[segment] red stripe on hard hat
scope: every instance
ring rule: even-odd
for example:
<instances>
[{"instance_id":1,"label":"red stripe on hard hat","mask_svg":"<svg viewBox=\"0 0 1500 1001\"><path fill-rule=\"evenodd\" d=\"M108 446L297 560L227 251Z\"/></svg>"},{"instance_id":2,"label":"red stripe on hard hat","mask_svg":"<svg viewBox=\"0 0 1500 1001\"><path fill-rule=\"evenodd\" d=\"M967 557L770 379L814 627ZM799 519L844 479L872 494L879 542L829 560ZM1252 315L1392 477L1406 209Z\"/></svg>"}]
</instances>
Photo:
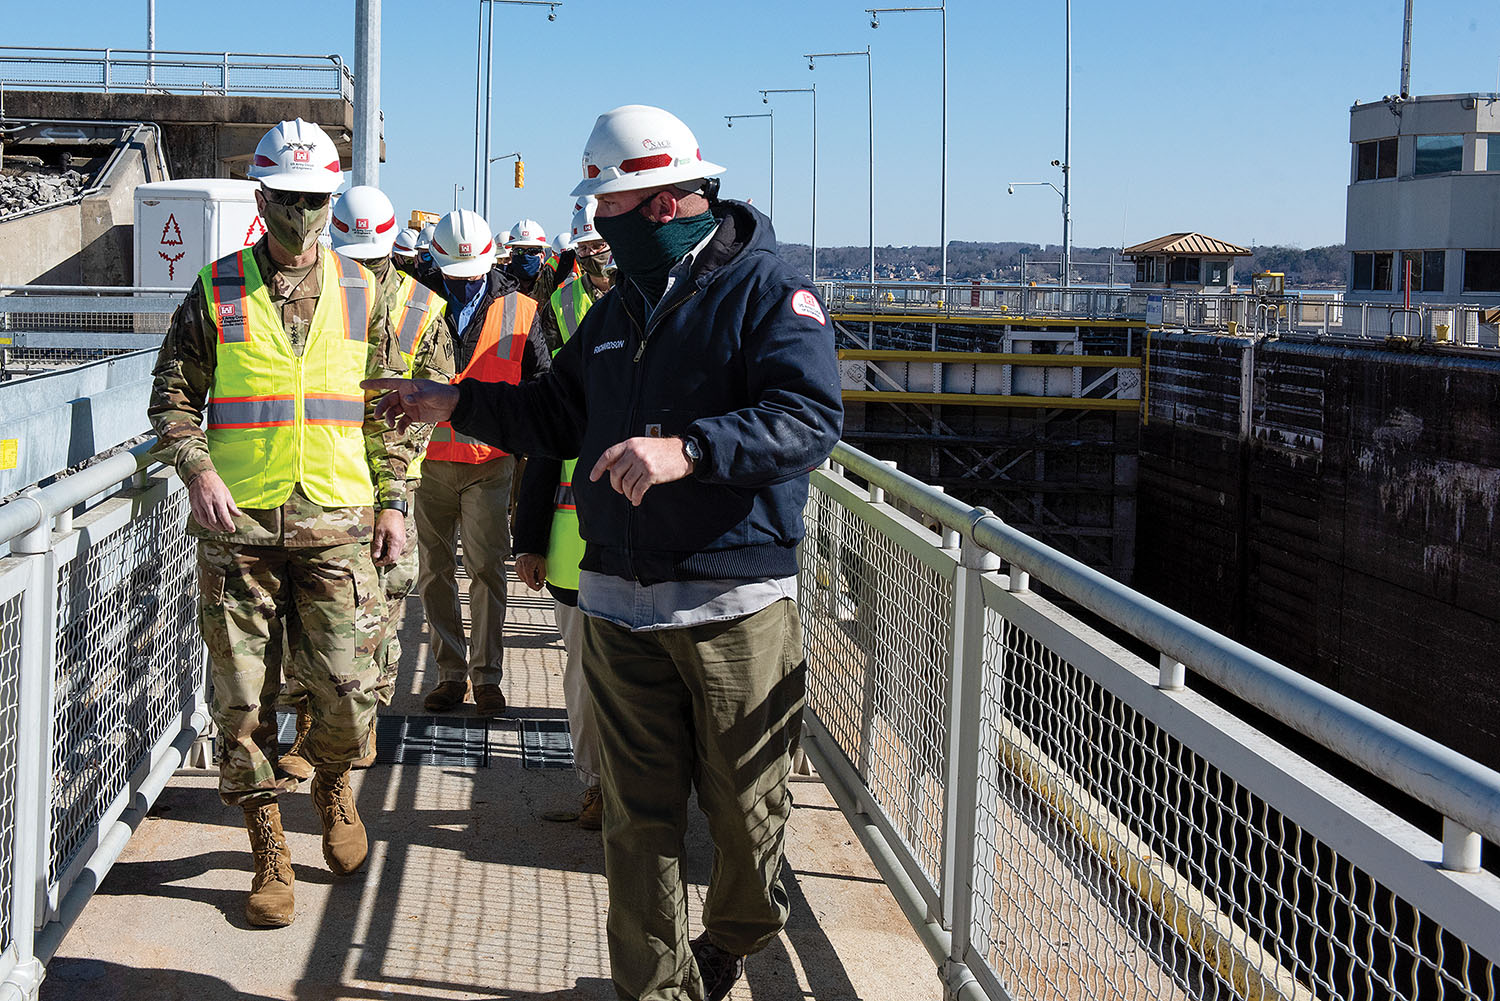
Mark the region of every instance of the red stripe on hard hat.
<instances>
[{"instance_id":1,"label":"red stripe on hard hat","mask_svg":"<svg viewBox=\"0 0 1500 1001\"><path fill-rule=\"evenodd\" d=\"M394 227L396 221L394 216L387 221L377 226L375 230L376 234L382 234Z\"/></svg>"},{"instance_id":2,"label":"red stripe on hard hat","mask_svg":"<svg viewBox=\"0 0 1500 1001\"><path fill-rule=\"evenodd\" d=\"M673 159L670 154L658 154L652 156L635 158L624 160L620 165L620 170L625 173L632 173L644 170L670 166Z\"/></svg>"},{"instance_id":3,"label":"red stripe on hard hat","mask_svg":"<svg viewBox=\"0 0 1500 1001\"><path fill-rule=\"evenodd\" d=\"M336 159L324 167L328 170L335 173L341 173L340 162Z\"/></svg>"},{"instance_id":4,"label":"red stripe on hard hat","mask_svg":"<svg viewBox=\"0 0 1500 1001\"><path fill-rule=\"evenodd\" d=\"M485 246L478 256L482 256L491 252L494 245L492 240L485 245Z\"/></svg>"},{"instance_id":5,"label":"red stripe on hard hat","mask_svg":"<svg viewBox=\"0 0 1500 1001\"><path fill-rule=\"evenodd\" d=\"M256 154L254 158L254 165L260 167L273 167L277 165L276 161L261 154Z\"/></svg>"},{"instance_id":6,"label":"red stripe on hard hat","mask_svg":"<svg viewBox=\"0 0 1500 1001\"><path fill-rule=\"evenodd\" d=\"M332 216L332 224L341 232L348 232L350 227L336 216Z\"/></svg>"},{"instance_id":7,"label":"red stripe on hard hat","mask_svg":"<svg viewBox=\"0 0 1500 1001\"><path fill-rule=\"evenodd\" d=\"M434 239L431 243L431 247L437 250L441 254L445 256L450 256L446 250Z\"/></svg>"}]
</instances>

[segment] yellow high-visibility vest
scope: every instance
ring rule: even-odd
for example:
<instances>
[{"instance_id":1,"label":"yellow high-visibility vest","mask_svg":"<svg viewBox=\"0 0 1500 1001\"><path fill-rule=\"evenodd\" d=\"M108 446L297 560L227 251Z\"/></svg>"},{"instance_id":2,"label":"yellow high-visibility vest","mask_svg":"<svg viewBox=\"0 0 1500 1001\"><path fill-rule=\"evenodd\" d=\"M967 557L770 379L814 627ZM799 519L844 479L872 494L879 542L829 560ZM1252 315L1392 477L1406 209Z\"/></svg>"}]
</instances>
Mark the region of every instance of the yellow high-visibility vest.
<instances>
[{"instance_id":1,"label":"yellow high-visibility vest","mask_svg":"<svg viewBox=\"0 0 1500 1001\"><path fill-rule=\"evenodd\" d=\"M279 508L299 482L307 497L324 508L373 505L374 488L363 435L365 395L359 384L365 376L369 352L367 333L376 298L373 277L364 268L325 249L319 255L322 283L303 353L296 356L249 248L208 265L199 274L218 337L216 366L208 404L207 435L211 459L238 507L257 509Z\"/></svg>"},{"instance_id":2,"label":"yellow high-visibility vest","mask_svg":"<svg viewBox=\"0 0 1500 1001\"><path fill-rule=\"evenodd\" d=\"M555 587L575 591L579 589L580 575L579 565L584 554L585 544L581 537L577 512L573 496L572 483L576 465L576 458L564 461L554 499L554 508L546 557L547 581ZM585 289L581 277L573 277L555 291L549 301L557 319L559 332L564 343L572 337L593 302Z\"/></svg>"},{"instance_id":3,"label":"yellow high-visibility vest","mask_svg":"<svg viewBox=\"0 0 1500 1001\"><path fill-rule=\"evenodd\" d=\"M414 378L415 360L425 333L445 312L446 304L441 297L416 281L412 276L396 271L393 267L392 273L399 276L391 307L391 324L397 335L399 352L405 365L405 378ZM406 475L408 480L420 479L421 465L425 456L425 449L423 454L417 455L408 467Z\"/></svg>"}]
</instances>

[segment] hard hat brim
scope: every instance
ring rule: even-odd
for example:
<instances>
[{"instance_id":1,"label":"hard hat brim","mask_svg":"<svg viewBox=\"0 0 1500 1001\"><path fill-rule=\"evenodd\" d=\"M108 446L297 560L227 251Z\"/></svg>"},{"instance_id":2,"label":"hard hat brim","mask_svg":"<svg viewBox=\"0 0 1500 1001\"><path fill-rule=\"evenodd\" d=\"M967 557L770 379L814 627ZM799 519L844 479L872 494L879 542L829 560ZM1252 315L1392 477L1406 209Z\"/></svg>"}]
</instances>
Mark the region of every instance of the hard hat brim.
<instances>
[{"instance_id":1,"label":"hard hat brim","mask_svg":"<svg viewBox=\"0 0 1500 1001\"><path fill-rule=\"evenodd\" d=\"M548 242L541 240L519 240L507 243L504 246L509 249L514 248L536 248L541 249L549 247Z\"/></svg>"},{"instance_id":2,"label":"hard hat brim","mask_svg":"<svg viewBox=\"0 0 1500 1001\"><path fill-rule=\"evenodd\" d=\"M439 270L445 277L460 278L473 278L481 276L489 272L493 267L493 259L488 257L472 260L439 265Z\"/></svg>"},{"instance_id":3,"label":"hard hat brim","mask_svg":"<svg viewBox=\"0 0 1500 1001\"><path fill-rule=\"evenodd\" d=\"M572 197L616 193L690 182L696 180L702 180L724 173L727 168L705 160L696 160L686 165L657 167L625 174L618 173L583 179L570 193Z\"/></svg>"},{"instance_id":4,"label":"hard hat brim","mask_svg":"<svg viewBox=\"0 0 1500 1001\"><path fill-rule=\"evenodd\" d=\"M388 245L384 247L368 243L350 243L341 245L337 240L333 240L333 249L342 256L354 260L364 260L382 257L394 252L393 248Z\"/></svg>"},{"instance_id":5,"label":"hard hat brim","mask_svg":"<svg viewBox=\"0 0 1500 1001\"><path fill-rule=\"evenodd\" d=\"M326 176L320 177L317 172L309 170L295 173L279 171L261 176L250 175L252 179L257 180L266 187L283 191L333 194L343 183L342 172L336 173L325 170L320 172Z\"/></svg>"}]
</instances>

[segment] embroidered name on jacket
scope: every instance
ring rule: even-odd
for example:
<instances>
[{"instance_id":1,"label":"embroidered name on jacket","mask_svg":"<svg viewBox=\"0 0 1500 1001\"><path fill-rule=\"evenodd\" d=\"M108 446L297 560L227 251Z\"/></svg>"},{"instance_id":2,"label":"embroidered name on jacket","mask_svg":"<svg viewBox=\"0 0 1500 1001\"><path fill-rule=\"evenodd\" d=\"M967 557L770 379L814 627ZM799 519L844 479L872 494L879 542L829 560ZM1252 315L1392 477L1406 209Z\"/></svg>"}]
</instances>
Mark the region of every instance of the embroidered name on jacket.
<instances>
[{"instance_id":1,"label":"embroidered name on jacket","mask_svg":"<svg viewBox=\"0 0 1500 1001\"><path fill-rule=\"evenodd\" d=\"M607 350L620 349L625 346L625 341L622 339L604 342L599 344L593 349L593 354L597 354Z\"/></svg>"}]
</instances>

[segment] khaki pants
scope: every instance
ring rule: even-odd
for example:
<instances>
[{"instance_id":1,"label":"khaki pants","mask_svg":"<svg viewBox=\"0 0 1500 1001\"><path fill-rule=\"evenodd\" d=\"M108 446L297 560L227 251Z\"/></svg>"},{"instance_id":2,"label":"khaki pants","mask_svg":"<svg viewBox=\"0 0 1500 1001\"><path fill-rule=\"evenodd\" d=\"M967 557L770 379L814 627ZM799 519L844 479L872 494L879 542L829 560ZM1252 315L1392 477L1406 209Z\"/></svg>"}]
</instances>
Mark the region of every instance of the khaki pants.
<instances>
[{"instance_id":1,"label":"khaki pants","mask_svg":"<svg viewBox=\"0 0 1500 1001\"><path fill-rule=\"evenodd\" d=\"M471 679L475 685L501 683L506 593L505 562L510 553L508 514L515 459L509 455L480 464L434 461L430 456L423 462L421 483L416 494L415 518L420 562L418 585L431 634L431 647L440 682ZM466 643L456 577L456 560L460 531L463 539L464 565L470 579L469 600L473 632Z\"/></svg>"},{"instance_id":2,"label":"khaki pants","mask_svg":"<svg viewBox=\"0 0 1500 1001\"><path fill-rule=\"evenodd\" d=\"M600 782L599 737L592 698L582 666L584 620L586 616L575 606L554 599L554 616L565 650L565 660L563 681L565 700L573 749L575 767L581 780L590 787Z\"/></svg>"},{"instance_id":3,"label":"khaki pants","mask_svg":"<svg viewBox=\"0 0 1500 1001\"><path fill-rule=\"evenodd\" d=\"M375 657L383 629L384 601L367 542L325 547L260 547L201 540L198 545L200 627L210 658L213 687L212 714L217 728L221 797L227 805L273 801L278 792L296 790L296 779L277 779L274 696L283 670L304 690L313 722L302 753L315 766L339 764L363 757L375 707L378 672ZM263 707L262 696L268 689L274 697Z\"/></svg>"},{"instance_id":4,"label":"khaki pants","mask_svg":"<svg viewBox=\"0 0 1500 1001\"><path fill-rule=\"evenodd\" d=\"M703 912L703 928L718 947L743 956L760 950L782 930L789 909L779 881L785 824L792 808L787 789L791 753L799 734L805 692L800 623L795 602L784 600L737 620L675 629L636 633L604 620L586 617L582 663L595 704L601 745L605 860L610 902L607 924L613 981L619 997L644 1001L702 1001L704 988L689 946L687 903L681 879L681 857L689 795L695 787L714 843L714 863Z\"/></svg>"}]
</instances>

